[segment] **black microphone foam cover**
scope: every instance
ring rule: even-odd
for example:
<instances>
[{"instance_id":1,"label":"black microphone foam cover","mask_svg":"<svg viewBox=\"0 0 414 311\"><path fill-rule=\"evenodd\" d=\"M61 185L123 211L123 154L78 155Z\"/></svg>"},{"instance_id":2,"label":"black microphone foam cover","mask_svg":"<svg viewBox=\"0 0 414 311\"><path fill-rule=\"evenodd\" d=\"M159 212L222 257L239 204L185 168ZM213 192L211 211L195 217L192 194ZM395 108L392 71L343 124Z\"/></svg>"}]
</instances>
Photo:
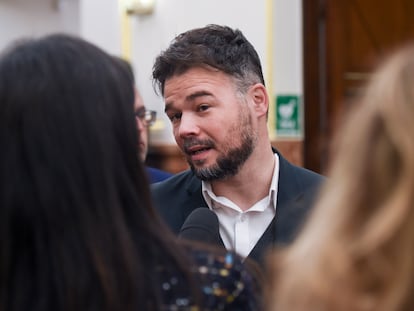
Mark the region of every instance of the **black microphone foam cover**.
<instances>
[{"instance_id":1,"label":"black microphone foam cover","mask_svg":"<svg viewBox=\"0 0 414 311\"><path fill-rule=\"evenodd\" d=\"M205 207L194 209L186 219L180 230L178 235L180 238L218 245L222 245L222 244L219 232L219 223L217 215L212 211Z\"/></svg>"}]
</instances>

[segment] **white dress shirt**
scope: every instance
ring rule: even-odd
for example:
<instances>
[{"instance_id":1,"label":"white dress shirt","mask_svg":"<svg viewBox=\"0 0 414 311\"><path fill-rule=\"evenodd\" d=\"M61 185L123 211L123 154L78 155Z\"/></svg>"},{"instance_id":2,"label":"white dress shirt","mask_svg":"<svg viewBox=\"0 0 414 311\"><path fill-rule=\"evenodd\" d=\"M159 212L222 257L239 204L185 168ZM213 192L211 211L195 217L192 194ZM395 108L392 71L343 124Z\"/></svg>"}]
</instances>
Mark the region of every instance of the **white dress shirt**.
<instances>
[{"instance_id":1,"label":"white dress shirt","mask_svg":"<svg viewBox=\"0 0 414 311\"><path fill-rule=\"evenodd\" d=\"M220 234L225 246L229 250L233 250L243 257L247 257L265 231L275 215L276 211L277 194L279 174L279 157L275 152L275 165L271 184L267 196L257 202L245 211L241 210L234 202L223 196L217 196L212 192L211 183L202 181L202 192L205 200L209 208L217 214L220 226Z\"/></svg>"}]
</instances>

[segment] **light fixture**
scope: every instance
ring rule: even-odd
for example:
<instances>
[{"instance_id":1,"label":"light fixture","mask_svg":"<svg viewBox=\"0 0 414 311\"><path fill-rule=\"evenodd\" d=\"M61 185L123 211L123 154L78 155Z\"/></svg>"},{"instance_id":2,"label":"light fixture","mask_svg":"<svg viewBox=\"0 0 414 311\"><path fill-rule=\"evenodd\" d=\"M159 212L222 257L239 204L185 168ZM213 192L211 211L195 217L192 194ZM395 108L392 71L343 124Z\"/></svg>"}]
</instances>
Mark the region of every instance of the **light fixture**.
<instances>
[{"instance_id":1,"label":"light fixture","mask_svg":"<svg viewBox=\"0 0 414 311\"><path fill-rule=\"evenodd\" d=\"M141 15L149 15L153 13L155 6L155 0L127 0L126 3L126 11L128 14Z\"/></svg>"}]
</instances>

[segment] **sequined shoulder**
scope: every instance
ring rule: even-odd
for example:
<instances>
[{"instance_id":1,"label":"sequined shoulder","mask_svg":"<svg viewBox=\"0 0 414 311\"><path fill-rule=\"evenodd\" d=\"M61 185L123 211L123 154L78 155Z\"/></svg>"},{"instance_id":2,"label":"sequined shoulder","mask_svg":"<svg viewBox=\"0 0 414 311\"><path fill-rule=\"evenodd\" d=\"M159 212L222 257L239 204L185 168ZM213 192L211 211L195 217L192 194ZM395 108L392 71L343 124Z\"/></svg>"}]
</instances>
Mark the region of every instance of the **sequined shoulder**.
<instances>
[{"instance_id":1,"label":"sequined shoulder","mask_svg":"<svg viewBox=\"0 0 414 311\"><path fill-rule=\"evenodd\" d=\"M257 290L256 281L246 268L240 258L232 252L224 252L221 254L198 249L190 249L189 254L192 260L191 270L194 278L194 285L199 287L200 296L203 308L195 307L193 298L189 296L188 285L182 278L174 275L164 279L163 286L164 301L166 302L165 310L189 310L193 311L202 310L206 311L213 310L236 310L241 311L260 310L260 296Z\"/></svg>"}]
</instances>

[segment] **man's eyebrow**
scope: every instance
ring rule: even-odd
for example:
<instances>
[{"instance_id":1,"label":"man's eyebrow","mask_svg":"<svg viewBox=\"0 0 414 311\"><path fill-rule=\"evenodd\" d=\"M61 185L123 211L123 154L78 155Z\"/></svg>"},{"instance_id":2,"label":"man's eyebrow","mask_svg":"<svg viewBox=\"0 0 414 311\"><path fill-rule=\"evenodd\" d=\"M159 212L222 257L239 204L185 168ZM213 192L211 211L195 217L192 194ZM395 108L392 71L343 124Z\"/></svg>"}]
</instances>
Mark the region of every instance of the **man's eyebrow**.
<instances>
[{"instance_id":1,"label":"man's eyebrow","mask_svg":"<svg viewBox=\"0 0 414 311\"><path fill-rule=\"evenodd\" d=\"M207 91L201 90L203 91L198 91L193 93L189 95L185 98L185 101L192 101L197 98L199 97L208 96L213 96L213 94ZM171 109L172 109L171 107L173 104L173 102L166 102L164 111L166 112Z\"/></svg>"},{"instance_id":2,"label":"man's eyebrow","mask_svg":"<svg viewBox=\"0 0 414 311\"><path fill-rule=\"evenodd\" d=\"M202 90L203 91L199 91L191 94L186 97L186 101L190 101L196 99L198 97L207 96L211 96L213 95L209 92Z\"/></svg>"}]
</instances>

